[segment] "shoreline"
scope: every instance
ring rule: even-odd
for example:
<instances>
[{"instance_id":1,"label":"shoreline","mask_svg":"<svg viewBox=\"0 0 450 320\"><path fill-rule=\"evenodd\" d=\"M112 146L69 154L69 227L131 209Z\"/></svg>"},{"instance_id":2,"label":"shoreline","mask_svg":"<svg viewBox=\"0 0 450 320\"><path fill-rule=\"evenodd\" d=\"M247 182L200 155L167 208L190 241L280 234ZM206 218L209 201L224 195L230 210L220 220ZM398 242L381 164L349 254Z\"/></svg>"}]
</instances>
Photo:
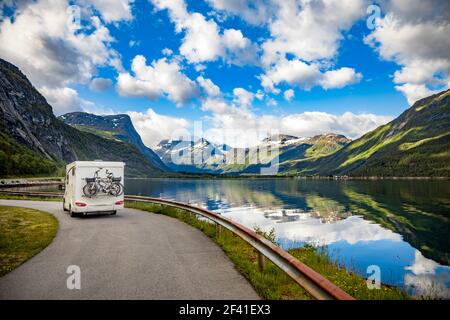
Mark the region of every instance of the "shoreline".
<instances>
[{"instance_id":1,"label":"shoreline","mask_svg":"<svg viewBox=\"0 0 450 320\"><path fill-rule=\"evenodd\" d=\"M303 176L285 175L287 176L247 175L243 176L213 175L206 174L204 175L193 175L152 177L135 177L125 178L128 180L207 180L247 180L270 179L286 179L309 180L340 181L380 181L385 180L390 181L394 180L399 181L405 181L424 180L429 181L433 180L438 181L446 181L450 180L450 177L420 177L376 176L361 177L341 176ZM0 189L31 187L36 186L61 185L65 182L63 177L47 178L16 178L0 179Z\"/></svg>"}]
</instances>

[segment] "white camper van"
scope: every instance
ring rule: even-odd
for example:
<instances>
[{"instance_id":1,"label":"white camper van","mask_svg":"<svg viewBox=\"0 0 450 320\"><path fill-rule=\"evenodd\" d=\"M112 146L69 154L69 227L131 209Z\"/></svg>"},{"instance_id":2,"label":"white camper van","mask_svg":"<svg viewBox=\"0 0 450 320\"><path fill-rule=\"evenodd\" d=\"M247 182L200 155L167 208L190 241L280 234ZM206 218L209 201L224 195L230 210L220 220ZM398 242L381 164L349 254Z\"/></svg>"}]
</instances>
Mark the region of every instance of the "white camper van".
<instances>
[{"instance_id":1,"label":"white camper van","mask_svg":"<svg viewBox=\"0 0 450 320\"><path fill-rule=\"evenodd\" d=\"M72 217L89 213L107 212L115 215L118 209L123 209L124 205L124 169L125 163L121 162L97 161L76 161L66 165L65 188L63 207L64 211L68 211Z\"/></svg>"}]
</instances>

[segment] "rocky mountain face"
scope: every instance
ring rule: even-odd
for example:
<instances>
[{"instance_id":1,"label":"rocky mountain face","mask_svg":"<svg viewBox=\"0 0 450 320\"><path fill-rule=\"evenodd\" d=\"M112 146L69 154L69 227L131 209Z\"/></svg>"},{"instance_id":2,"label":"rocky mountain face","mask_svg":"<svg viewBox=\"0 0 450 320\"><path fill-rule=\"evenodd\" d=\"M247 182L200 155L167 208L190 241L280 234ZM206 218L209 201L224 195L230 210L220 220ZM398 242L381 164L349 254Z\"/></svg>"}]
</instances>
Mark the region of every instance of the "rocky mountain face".
<instances>
[{"instance_id":1,"label":"rocky mountain face","mask_svg":"<svg viewBox=\"0 0 450 320\"><path fill-rule=\"evenodd\" d=\"M125 114L111 115L100 116L83 112L73 112L57 117L65 123L79 130L99 135L107 139L111 139L125 142L134 146L152 162L158 168L163 171L169 170L167 166L163 163L157 154L151 149L145 146L140 136L135 129L129 116Z\"/></svg>"},{"instance_id":2,"label":"rocky mountain face","mask_svg":"<svg viewBox=\"0 0 450 320\"><path fill-rule=\"evenodd\" d=\"M450 89L418 101L394 120L370 132L355 140L334 154L314 160L298 161L284 166L282 170L304 174L370 176L433 176L450 177Z\"/></svg>"},{"instance_id":3,"label":"rocky mountain face","mask_svg":"<svg viewBox=\"0 0 450 320\"><path fill-rule=\"evenodd\" d=\"M45 99L32 85L17 67L1 59L0 60L0 130L9 136L14 140L32 150L41 154L47 158L55 160L63 159L67 161L72 161L77 158L76 154L65 135L64 126L53 114L51 106L47 103Z\"/></svg>"},{"instance_id":4,"label":"rocky mountain face","mask_svg":"<svg viewBox=\"0 0 450 320\"><path fill-rule=\"evenodd\" d=\"M0 159L2 163L0 170L0 176L17 175L54 174L56 169L62 170L63 164L76 160L90 160L97 159L126 162L126 175L131 176L151 176L160 175L163 171L155 165L134 146L126 142L107 139L91 133L80 131L66 124L55 117L50 106L45 99L33 86L26 77L18 68L4 60L0 59L0 134L2 138L0 145Z\"/></svg>"},{"instance_id":5,"label":"rocky mountain face","mask_svg":"<svg viewBox=\"0 0 450 320\"><path fill-rule=\"evenodd\" d=\"M210 142L205 139L200 139L196 141L175 141L164 140L159 143L155 151L167 165L175 171L197 173L226 173L230 174L253 173L259 173L262 167L266 167L273 161L280 163L299 160L297 159L313 158L333 153L350 142L350 140L343 136L334 134L326 134L308 138L300 138L289 135L280 135L268 137L261 141L259 145L249 148L235 148L225 145L218 145Z\"/></svg>"}]
</instances>

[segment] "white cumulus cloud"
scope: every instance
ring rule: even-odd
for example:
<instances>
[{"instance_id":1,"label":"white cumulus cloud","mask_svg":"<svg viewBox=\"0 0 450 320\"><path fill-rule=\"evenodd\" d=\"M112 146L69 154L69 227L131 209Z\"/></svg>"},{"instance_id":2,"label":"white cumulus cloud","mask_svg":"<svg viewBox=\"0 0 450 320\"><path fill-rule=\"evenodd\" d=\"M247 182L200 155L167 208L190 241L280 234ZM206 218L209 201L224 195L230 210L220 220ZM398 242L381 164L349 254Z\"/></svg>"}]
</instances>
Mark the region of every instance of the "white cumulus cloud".
<instances>
[{"instance_id":1,"label":"white cumulus cloud","mask_svg":"<svg viewBox=\"0 0 450 320\"><path fill-rule=\"evenodd\" d=\"M233 16L237 15L242 17L246 21L252 24L259 25L267 22L270 16L270 0L207 0L210 5L216 10L224 13L227 15Z\"/></svg>"},{"instance_id":2,"label":"white cumulus cloud","mask_svg":"<svg viewBox=\"0 0 450 320\"><path fill-rule=\"evenodd\" d=\"M236 29L226 29L222 32L216 22L212 19L208 19L202 14L197 12L189 13L186 4L183 0L171 0L167 1L159 0L151 0L158 10L163 10L167 9L171 20L175 25L176 33L184 32L184 37L181 45L179 49L181 55L185 57L190 63L198 63L214 61L220 58L224 59L227 63L231 63L239 65L254 62L257 48L249 39L244 37L241 31Z\"/></svg>"},{"instance_id":3,"label":"white cumulus cloud","mask_svg":"<svg viewBox=\"0 0 450 320\"><path fill-rule=\"evenodd\" d=\"M5 18L0 25L0 55L5 59L20 67L36 86L57 86L71 82L80 83L85 83L96 73L96 67L108 64L118 54L108 46L113 40L108 30L100 21L98 17L93 16L86 20L91 32L87 33L74 20L74 12L69 9L68 5L65 1L51 0L41 0L22 7L16 11L14 18Z\"/></svg>"},{"instance_id":4,"label":"white cumulus cloud","mask_svg":"<svg viewBox=\"0 0 450 320\"><path fill-rule=\"evenodd\" d=\"M394 73L395 88L404 94L410 104L417 100L437 91L448 87L450 79L450 28L450 2L445 0L393 0L383 2L386 14L383 18L379 19L375 30L365 38L365 42L377 50L381 58L395 62L402 68Z\"/></svg>"},{"instance_id":5,"label":"white cumulus cloud","mask_svg":"<svg viewBox=\"0 0 450 320\"><path fill-rule=\"evenodd\" d=\"M161 140L170 138L175 134L181 130L187 130L190 124L187 120L180 118L172 117L156 113L151 107L144 112L136 112L132 111L128 112L134 126L142 138L143 142L150 147L155 147Z\"/></svg>"},{"instance_id":6,"label":"white cumulus cloud","mask_svg":"<svg viewBox=\"0 0 450 320\"><path fill-rule=\"evenodd\" d=\"M141 55L138 55L133 59L131 68L134 74L134 76L127 72L120 73L117 79L117 91L121 96L134 97L145 97L154 100L163 94L170 100L178 105L184 104L190 99L197 95L197 87L194 81L193 81L183 74L180 65L176 60L170 61L166 58L162 58L147 65L145 57Z\"/></svg>"},{"instance_id":7,"label":"white cumulus cloud","mask_svg":"<svg viewBox=\"0 0 450 320\"><path fill-rule=\"evenodd\" d=\"M298 59L291 60L281 59L278 63L268 70L267 70L265 74L260 75L261 83L265 90L271 92L277 93L280 91L275 87L279 84L284 82L292 86L296 86L305 90L309 90L315 86L320 86L325 89L339 88L359 82L363 75L351 68L343 67L335 70L331 70L324 72L321 71L318 65L313 63L309 64Z\"/></svg>"},{"instance_id":8,"label":"white cumulus cloud","mask_svg":"<svg viewBox=\"0 0 450 320\"><path fill-rule=\"evenodd\" d=\"M283 95L285 100L287 101L291 101L294 98L295 94L294 90L290 89L289 89L285 91Z\"/></svg>"},{"instance_id":9,"label":"white cumulus cloud","mask_svg":"<svg viewBox=\"0 0 450 320\"><path fill-rule=\"evenodd\" d=\"M247 108L250 107L255 97L255 95L251 92L243 88L235 88L234 90L233 88L234 102L239 106Z\"/></svg>"},{"instance_id":10,"label":"white cumulus cloud","mask_svg":"<svg viewBox=\"0 0 450 320\"><path fill-rule=\"evenodd\" d=\"M359 82L362 78L362 74L357 72L352 68L344 67L339 69L326 71L323 76L319 83L324 89L339 88L345 87L345 86Z\"/></svg>"},{"instance_id":11,"label":"white cumulus cloud","mask_svg":"<svg viewBox=\"0 0 450 320\"><path fill-rule=\"evenodd\" d=\"M285 115L260 115L255 113L251 105L254 98L254 94L242 88L234 88L232 98L221 97L203 99L202 110L211 114L206 118L208 130L204 133L206 138L217 143L225 143L234 147L246 147L256 145L271 132L275 132L302 137L308 137L331 132L344 135L353 139L357 138L369 131L392 120L394 117L365 113L357 114L350 112L339 114L333 114L325 112L312 111Z\"/></svg>"},{"instance_id":12,"label":"white cumulus cloud","mask_svg":"<svg viewBox=\"0 0 450 320\"><path fill-rule=\"evenodd\" d=\"M294 0L276 1L272 0L244 1L208 0L209 4L216 10L228 16L237 16L249 23L268 28L269 36L262 40L262 55L260 65L264 66L264 72L259 77L262 85L267 92L278 94L280 90L275 86L282 82L307 90L318 85L325 89L340 88L357 82L362 78L362 74L357 72L352 68L345 67L334 70L332 66L337 54L344 32L348 31L357 21L365 17L367 7L370 3L366 0Z\"/></svg>"},{"instance_id":13,"label":"white cumulus cloud","mask_svg":"<svg viewBox=\"0 0 450 320\"><path fill-rule=\"evenodd\" d=\"M81 11L74 10L67 1L51 0L40 0L17 5L13 17L4 17L0 24L0 57L18 66L50 102L53 106L55 113L60 114L80 104L75 102L78 95L74 89L68 88L72 84L88 84L91 78L97 74L97 67L110 65L120 67L119 54L109 46L114 41L107 28L95 14L88 8L84 2L80 2ZM59 103L59 101L67 100L68 104ZM78 17L82 19L82 23L78 23Z\"/></svg>"},{"instance_id":14,"label":"white cumulus cloud","mask_svg":"<svg viewBox=\"0 0 450 320\"><path fill-rule=\"evenodd\" d=\"M288 0L284 1L273 1L271 8L274 16L269 21L268 26L270 31L271 37L265 41L263 45L264 53L263 61L268 64L276 63L279 58L283 58L288 53L293 55L297 58L307 61L314 61L320 59L331 59L335 56L339 46L340 40L343 39L342 32L349 29L356 21L365 15L365 11L367 7L367 1L363 0L321 0L313 1L301 0L297 1L293 0Z\"/></svg>"},{"instance_id":15,"label":"white cumulus cloud","mask_svg":"<svg viewBox=\"0 0 450 320\"><path fill-rule=\"evenodd\" d=\"M110 23L110 22L127 21L131 20L133 18L132 13L132 6L135 0L113 0L115 1L107 0L79 0L78 3L92 4L101 14L105 22Z\"/></svg>"},{"instance_id":16,"label":"white cumulus cloud","mask_svg":"<svg viewBox=\"0 0 450 320\"><path fill-rule=\"evenodd\" d=\"M213 81L209 79L205 79L203 76L199 76L196 80L203 89L207 95L208 96L215 97L221 95L221 91L219 87L212 82Z\"/></svg>"},{"instance_id":17,"label":"white cumulus cloud","mask_svg":"<svg viewBox=\"0 0 450 320\"><path fill-rule=\"evenodd\" d=\"M52 107L56 116L61 115L69 112L80 111L85 111L94 107L94 103L80 98L77 91L69 87L57 88L41 87L40 92L45 96L47 101Z\"/></svg>"}]
</instances>

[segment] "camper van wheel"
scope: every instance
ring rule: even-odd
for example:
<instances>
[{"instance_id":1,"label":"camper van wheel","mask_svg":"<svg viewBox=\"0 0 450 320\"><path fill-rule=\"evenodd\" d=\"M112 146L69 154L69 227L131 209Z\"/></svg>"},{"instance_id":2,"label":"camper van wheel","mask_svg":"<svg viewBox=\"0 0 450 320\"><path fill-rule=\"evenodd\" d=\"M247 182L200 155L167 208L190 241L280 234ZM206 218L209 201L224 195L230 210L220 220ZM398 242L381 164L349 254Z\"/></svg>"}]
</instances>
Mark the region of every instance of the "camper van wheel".
<instances>
[{"instance_id":1,"label":"camper van wheel","mask_svg":"<svg viewBox=\"0 0 450 320\"><path fill-rule=\"evenodd\" d=\"M115 210L111 212L110 215L116 215L117 211L118 210Z\"/></svg>"},{"instance_id":2,"label":"camper van wheel","mask_svg":"<svg viewBox=\"0 0 450 320\"><path fill-rule=\"evenodd\" d=\"M79 214L73 211L72 210L71 205L69 205L69 213L71 217L77 217L78 215Z\"/></svg>"},{"instance_id":3,"label":"camper van wheel","mask_svg":"<svg viewBox=\"0 0 450 320\"><path fill-rule=\"evenodd\" d=\"M63 211L67 212L69 210L67 209L66 209L64 205L65 203L65 199L63 199Z\"/></svg>"}]
</instances>

